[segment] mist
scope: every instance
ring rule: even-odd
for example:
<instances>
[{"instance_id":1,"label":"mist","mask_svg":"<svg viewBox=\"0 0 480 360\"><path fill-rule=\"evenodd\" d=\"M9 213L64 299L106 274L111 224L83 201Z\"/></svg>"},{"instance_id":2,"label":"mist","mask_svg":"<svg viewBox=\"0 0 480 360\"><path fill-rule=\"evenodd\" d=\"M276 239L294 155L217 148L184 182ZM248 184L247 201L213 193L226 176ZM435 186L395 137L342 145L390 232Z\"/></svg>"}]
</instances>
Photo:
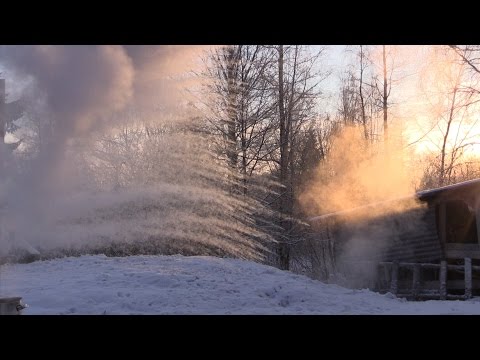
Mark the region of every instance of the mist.
<instances>
[{"instance_id":1,"label":"mist","mask_svg":"<svg viewBox=\"0 0 480 360\"><path fill-rule=\"evenodd\" d=\"M416 174L411 169L407 160L408 154L402 146L401 133L395 134L398 129L392 128L391 142L388 147L382 142L372 143L364 139L361 127L351 126L340 130L333 138L328 159L317 166L316 173L313 179L299 196L299 201L306 212L312 216L348 210L373 203L386 201L415 194ZM363 216L368 216L369 212L358 212Z\"/></svg>"},{"instance_id":2,"label":"mist","mask_svg":"<svg viewBox=\"0 0 480 360\"><path fill-rule=\"evenodd\" d=\"M403 140L401 128L390 127L390 143L379 142L375 143L365 140L362 127L350 126L342 129L333 138L328 159L317 166L316 174L299 196L299 201L305 212L318 221L333 219L339 226L335 232L336 248L341 249L336 260L337 268L343 275L336 274L336 281L348 286L360 287L369 285L376 276L378 262L384 260L385 253L394 243L400 234L421 225L421 219L425 206L415 196L415 186L418 182L417 173L409 167L409 152L402 144ZM394 222L390 216L403 217L404 221ZM409 211L415 211L415 216L409 215Z\"/></svg>"},{"instance_id":3,"label":"mist","mask_svg":"<svg viewBox=\"0 0 480 360\"><path fill-rule=\"evenodd\" d=\"M42 252L61 249L76 253L92 251L108 251L114 243L122 243L124 248L113 250L116 254L127 255L133 252L151 252L224 255L258 259L259 247L251 243L252 238L269 238L249 226L246 220L255 210L255 205L238 199L229 193L222 170L218 167L206 141L189 130L194 114L183 105L189 100L184 89L195 82L187 76L204 47L172 46L1 46L0 62L5 69L8 87L12 78L25 86L21 94L26 100L26 115L38 130L35 155L25 158L2 150L3 174L0 189L1 200L4 205L4 220L16 237L14 244L2 235L2 251L26 242Z\"/></svg>"},{"instance_id":4,"label":"mist","mask_svg":"<svg viewBox=\"0 0 480 360\"><path fill-rule=\"evenodd\" d=\"M373 258L391 229L386 217L423 209L414 196L416 190L478 177L478 97L476 73L447 46L349 46L333 55L332 61L324 61L329 47L289 45L232 45L223 47L191 46L113 45L109 46L0 46L0 68L7 83L7 104L18 99L24 108L24 116L10 129L0 145L0 197L3 226L0 249L24 242L45 254L60 248L74 255L91 251L113 254L152 253L210 254L260 259L268 247L279 268L288 269L291 264L289 250L305 241L309 217L333 216L354 227L363 222L371 224L358 235L345 232L342 236L350 239L346 257ZM461 85L466 87L454 97L451 91Z\"/></svg>"}]
</instances>

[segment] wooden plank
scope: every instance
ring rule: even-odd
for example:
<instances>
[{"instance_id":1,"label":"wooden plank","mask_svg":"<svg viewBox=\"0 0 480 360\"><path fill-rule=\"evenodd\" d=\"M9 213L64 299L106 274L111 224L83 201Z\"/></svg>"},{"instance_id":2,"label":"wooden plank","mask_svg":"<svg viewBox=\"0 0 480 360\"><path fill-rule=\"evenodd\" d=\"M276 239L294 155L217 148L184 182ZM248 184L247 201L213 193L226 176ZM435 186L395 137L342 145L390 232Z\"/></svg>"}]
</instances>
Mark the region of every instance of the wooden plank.
<instances>
[{"instance_id":1,"label":"wooden plank","mask_svg":"<svg viewBox=\"0 0 480 360\"><path fill-rule=\"evenodd\" d=\"M463 272L464 270L464 265L447 265L448 269L455 270L459 270ZM471 268L476 271L480 271L480 266L476 266L472 265Z\"/></svg>"},{"instance_id":2,"label":"wooden plank","mask_svg":"<svg viewBox=\"0 0 480 360\"><path fill-rule=\"evenodd\" d=\"M440 264L420 264L421 267L427 269L438 269L440 268Z\"/></svg>"},{"instance_id":3,"label":"wooden plank","mask_svg":"<svg viewBox=\"0 0 480 360\"><path fill-rule=\"evenodd\" d=\"M471 258L465 258L465 298L469 300L472 296L472 262Z\"/></svg>"},{"instance_id":4,"label":"wooden plank","mask_svg":"<svg viewBox=\"0 0 480 360\"><path fill-rule=\"evenodd\" d=\"M442 262L441 260L440 275L440 298L441 300L445 300L447 295L447 289L446 285L447 279L447 263L444 259Z\"/></svg>"},{"instance_id":5,"label":"wooden plank","mask_svg":"<svg viewBox=\"0 0 480 360\"><path fill-rule=\"evenodd\" d=\"M417 298L419 292L420 284L420 268L419 264L416 264L413 269L412 291L412 296L415 298Z\"/></svg>"},{"instance_id":6,"label":"wooden plank","mask_svg":"<svg viewBox=\"0 0 480 360\"><path fill-rule=\"evenodd\" d=\"M6 122L5 115L5 79L0 79L0 141L3 145L4 142L5 132L5 126Z\"/></svg>"},{"instance_id":7,"label":"wooden plank","mask_svg":"<svg viewBox=\"0 0 480 360\"><path fill-rule=\"evenodd\" d=\"M439 234L440 242L444 247L446 243L446 205L443 201L438 205L439 207Z\"/></svg>"},{"instance_id":8,"label":"wooden plank","mask_svg":"<svg viewBox=\"0 0 480 360\"><path fill-rule=\"evenodd\" d=\"M427 300L440 300L440 297L436 294L418 294L418 298L420 299ZM465 297L462 295L447 295L446 301L447 300L465 300ZM399 293L396 297L401 298L412 299L412 295L411 294L407 294Z\"/></svg>"},{"instance_id":9,"label":"wooden plank","mask_svg":"<svg viewBox=\"0 0 480 360\"><path fill-rule=\"evenodd\" d=\"M447 250L446 253L446 257L450 259L461 259L467 257L469 257L473 259L480 259L480 250L471 251L469 250L460 250L454 249L456 250Z\"/></svg>"},{"instance_id":10,"label":"wooden plank","mask_svg":"<svg viewBox=\"0 0 480 360\"><path fill-rule=\"evenodd\" d=\"M384 272L383 270L384 278L384 288L387 289L388 289L388 287L390 279L390 274L387 266L385 265L383 266Z\"/></svg>"},{"instance_id":11,"label":"wooden plank","mask_svg":"<svg viewBox=\"0 0 480 360\"><path fill-rule=\"evenodd\" d=\"M399 267L408 268L412 268L417 265L423 266L426 265L426 266L439 267L439 265L437 264L424 264L420 263L402 262L397 262L397 263ZM381 262L380 264L391 267L394 263L395 262Z\"/></svg>"},{"instance_id":12,"label":"wooden plank","mask_svg":"<svg viewBox=\"0 0 480 360\"><path fill-rule=\"evenodd\" d=\"M477 197L477 202L476 217L475 215L476 220L477 234L477 239L480 246L480 204Z\"/></svg>"},{"instance_id":13,"label":"wooden plank","mask_svg":"<svg viewBox=\"0 0 480 360\"><path fill-rule=\"evenodd\" d=\"M398 263L399 267L412 268L412 269L417 265L418 265L422 268L431 269L440 269L441 265L440 264L420 263L408 263L400 262ZM459 270L463 271L465 266L461 265L447 265L448 269L453 270ZM390 262L381 262L380 265L385 266L390 266L394 263ZM476 266L472 265L472 269L478 271L480 271L480 266Z\"/></svg>"},{"instance_id":14,"label":"wooden plank","mask_svg":"<svg viewBox=\"0 0 480 360\"><path fill-rule=\"evenodd\" d=\"M445 250L446 258L455 259L462 259L467 258L480 259L480 245L476 244L459 244L451 243L446 245Z\"/></svg>"},{"instance_id":15,"label":"wooden plank","mask_svg":"<svg viewBox=\"0 0 480 360\"><path fill-rule=\"evenodd\" d=\"M397 294L398 290L398 272L399 266L398 262L394 261L392 264L391 275L391 281L390 292L395 295Z\"/></svg>"},{"instance_id":16,"label":"wooden plank","mask_svg":"<svg viewBox=\"0 0 480 360\"><path fill-rule=\"evenodd\" d=\"M439 279L435 280L427 281L423 277L421 284L421 292L428 291L434 291L439 294ZM447 277L447 294L449 290L454 290L465 291L465 284L463 276L461 280L452 280ZM399 292L401 292L401 289L411 289L412 281L411 279L407 280L398 280L397 287L398 285ZM472 284L472 289L480 289L480 280L473 279ZM461 296L464 296L463 291Z\"/></svg>"},{"instance_id":17,"label":"wooden plank","mask_svg":"<svg viewBox=\"0 0 480 360\"><path fill-rule=\"evenodd\" d=\"M480 251L480 246L479 244L471 243L449 243L446 245L446 249L449 250L457 250L476 251Z\"/></svg>"},{"instance_id":18,"label":"wooden plank","mask_svg":"<svg viewBox=\"0 0 480 360\"><path fill-rule=\"evenodd\" d=\"M422 293L418 295L418 298L424 299L439 300L440 298L438 294L424 294ZM449 295L451 294L447 295L446 300L464 300L464 295ZM407 293L401 293L397 294L398 299L399 298L403 298L412 299L412 295Z\"/></svg>"}]
</instances>

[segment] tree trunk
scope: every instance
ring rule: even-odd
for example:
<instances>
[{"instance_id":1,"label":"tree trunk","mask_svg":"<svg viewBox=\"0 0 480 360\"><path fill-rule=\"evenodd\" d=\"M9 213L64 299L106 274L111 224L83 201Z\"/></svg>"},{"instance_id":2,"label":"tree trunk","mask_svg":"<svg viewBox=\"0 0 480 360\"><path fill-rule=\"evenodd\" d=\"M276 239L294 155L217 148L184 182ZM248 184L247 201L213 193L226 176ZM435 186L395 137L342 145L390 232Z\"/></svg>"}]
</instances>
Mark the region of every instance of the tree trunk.
<instances>
[{"instance_id":1,"label":"tree trunk","mask_svg":"<svg viewBox=\"0 0 480 360\"><path fill-rule=\"evenodd\" d=\"M364 62L364 58L363 47L364 46L360 45L360 74L359 89L359 93L361 104L362 124L363 124L364 132L365 139L368 140L368 131L366 118L365 107L365 103L363 93L363 82Z\"/></svg>"},{"instance_id":2,"label":"tree trunk","mask_svg":"<svg viewBox=\"0 0 480 360\"><path fill-rule=\"evenodd\" d=\"M0 174L4 174L4 154L6 146L4 146L5 142L6 128L6 121L5 88L5 79L0 79Z\"/></svg>"},{"instance_id":3,"label":"tree trunk","mask_svg":"<svg viewBox=\"0 0 480 360\"><path fill-rule=\"evenodd\" d=\"M443 139L441 154L441 160L440 167L439 176L438 183L439 181L439 186L443 186L445 182L445 167L446 147L447 143L451 125L453 120L455 105L457 91L457 87L455 87L453 92L453 96L447 124L447 128L445 133Z\"/></svg>"},{"instance_id":4,"label":"tree trunk","mask_svg":"<svg viewBox=\"0 0 480 360\"><path fill-rule=\"evenodd\" d=\"M4 144L5 142L6 129L5 106L6 108L5 101L6 103L5 94L5 79L0 79L0 144Z\"/></svg>"},{"instance_id":5,"label":"tree trunk","mask_svg":"<svg viewBox=\"0 0 480 360\"><path fill-rule=\"evenodd\" d=\"M232 46L227 49L228 54L227 56L228 60L227 69L227 90L228 94L227 125L227 154L230 166L234 171L237 167L238 158L237 147L236 126L237 108L236 99L237 101L236 76L235 71L236 53L235 55L236 49Z\"/></svg>"},{"instance_id":6,"label":"tree trunk","mask_svg":"<svg viewBox=\"0 0 480 360\"><path fill-rule=\"evenodd\" d=\"M279 54L278 59L278 98L280 130L280 182L283 187L280 197L280 210L282 221L282 227L286 225L285 217L286 209L286 190L288 187L287 179L288 159L288 146L287 129L285 108L284 99L284 50L283 45L280 45L278 51ZM281 269L285 270L289 270L289 249L286 241L282 240L279 245L279 264Z\"/></svg>"},{"instance_id":7,"label":"tree trunk","mask_svg":"<svg viewBox=\"0 0 480 360\"><path fill-rule=\"evenodd\" d=\"M388 105L388 95L387 91L388 87L387 76L386 50L386 48L384 44L383 47L383 75L384 79L383 88L383 103L384 133L384 140L386 144L388 141L388 125L387 121L388 113L387 115Z\"/></svg>"},{"instance_id":8,"label":"tree trunk","mask_svg":"<svg viewBox=\"0 0 480 360\"><path fill-rule=\"evenodd\" d=\"M241 171L242 175L242 191L244 196L248 195L247 194L247 150L246 139L246 135L243 131L242 134L242 167Z\"/></svg>"}]
</instances>

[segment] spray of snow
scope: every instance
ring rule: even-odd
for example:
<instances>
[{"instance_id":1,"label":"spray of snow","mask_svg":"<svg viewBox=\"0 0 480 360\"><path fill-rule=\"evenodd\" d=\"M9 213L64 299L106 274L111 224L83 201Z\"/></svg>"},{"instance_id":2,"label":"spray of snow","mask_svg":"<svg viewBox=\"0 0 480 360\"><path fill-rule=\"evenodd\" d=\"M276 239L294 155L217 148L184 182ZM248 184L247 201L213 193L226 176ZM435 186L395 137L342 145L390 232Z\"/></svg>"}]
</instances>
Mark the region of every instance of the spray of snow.
<instances>
[{"instance_id":1,"label":"spray of snow","mask_svg":"<svg viewBox=\"0 0 480 360\"><path fill-rule=\"evenodd\" d=\"M156 245L162 252L206 253L251 257L257 256L259 249L249 240L265 237L247 223L256 206L230 195L224 175L208 148L209 140L190 131L192 115L181 106L188 100L182 90L189 82L187 74L203 47L171 46L1 46L0 62L14 79L18 79L31 101L27 106L28 116L37 128L35 155L17 163L2 182L1 190L2 200L9 207L6 211L18 241L25 240L38 249L67 248L77 251L94 245L104 249L114 242L123 242L123 253L148 251L147 247Z\"/></svg>"}]
</instances>

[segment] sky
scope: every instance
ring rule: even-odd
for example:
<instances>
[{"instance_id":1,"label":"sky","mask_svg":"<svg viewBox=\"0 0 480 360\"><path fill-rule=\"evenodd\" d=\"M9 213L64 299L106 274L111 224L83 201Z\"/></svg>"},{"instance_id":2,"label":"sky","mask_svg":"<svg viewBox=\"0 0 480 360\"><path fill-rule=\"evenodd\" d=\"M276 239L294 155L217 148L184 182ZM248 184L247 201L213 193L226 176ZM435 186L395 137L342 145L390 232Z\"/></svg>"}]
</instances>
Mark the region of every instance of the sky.
<instances>
[{"instance_id":1,"label":"sky","mask_svg":"<svg viewBox=\"0 0 480 360\"><path fill-rule=\"evenodd\" d=\"M387 46L387 52L392 52L393 63L387 60L389 66L393 67L394 71L392 78L393 84L390 99L390 107L389 114L391 124L398 124L401 128L406 144L416 143L412 146L418 155L434 152L438 152L438 145L441 144L445 126L433 126L437 119L432 114L438 101L439 87L446 93L451 90L446 87L442 87L441 80L437 75L433 75L437 67L445 66L443 62L432 55L432 47L424 45ZM324 62L327 67L331 67L332 75L321 85L326 94L333 98L321 102L327 111L334 112L336 108L336 98L340 84L339 80L348 65L356 62L353 53L358 46L336 45L338 46L329 46ZM460 125L453 124L451 133L453 138L457 133L461 134L468 130L480 137L480 123L478 130L466 124ZM375 62L380 65L382 64L379 51L381 46L377 46L373 57ZM480 154L480 145L474 145L467 151L471 154ZM472 119L478 118L478 113L473 113Z\"/></svg>"},{"instance_id":2,"label":"sky","mask_svg":"<svg viewBox=\"0 0 480 360\"><path fill-rule=\"evenodd\" d=\"M393 77L395 81L390 98L391 103L390 120L392 124L397 124L402 128L406 144L415 143L414 148L418 155L439 150L437 145L441 140L441 133L438 128L431 131L428 136L424 136L426 132L432 128L433 119L431 115L431 104L426 95L428 88L422 86L422 76L432 59L429 53L431 47L422 45L392 46L387 45L387 49L396 53L393 57L395 61L393 65L395 72ZM355 61L353 52L358 46L336 45L328 45L325 57L318 65L333 72L321 85L323 96L319 103L319 110L323 113L327 112L333 114L338 106L338 93L340 78L348 65ZM7 78L7 91L9 101L16 100L31 83L31 77L19 77L12 73L4 72L3 76ZM151 67L142 73L143 78L150 76L155 77L155 67ZM382 64L378 51L381 47L377 46L373 56L377 64ZM171 67L175 65L176 61L163 61ZM476 153L480 153L480 145L472 147ZM129 51L135 55L139 51L134 51L135 47L131 46ZM160 54L168 59L169 53L165 52ZM321 47L320 46L312 46L313 51ZM169 92L162 92L162 96L167 96ZM0 61L0 72L2 72L2 65Z\"/></svg>"}]
</instances>

